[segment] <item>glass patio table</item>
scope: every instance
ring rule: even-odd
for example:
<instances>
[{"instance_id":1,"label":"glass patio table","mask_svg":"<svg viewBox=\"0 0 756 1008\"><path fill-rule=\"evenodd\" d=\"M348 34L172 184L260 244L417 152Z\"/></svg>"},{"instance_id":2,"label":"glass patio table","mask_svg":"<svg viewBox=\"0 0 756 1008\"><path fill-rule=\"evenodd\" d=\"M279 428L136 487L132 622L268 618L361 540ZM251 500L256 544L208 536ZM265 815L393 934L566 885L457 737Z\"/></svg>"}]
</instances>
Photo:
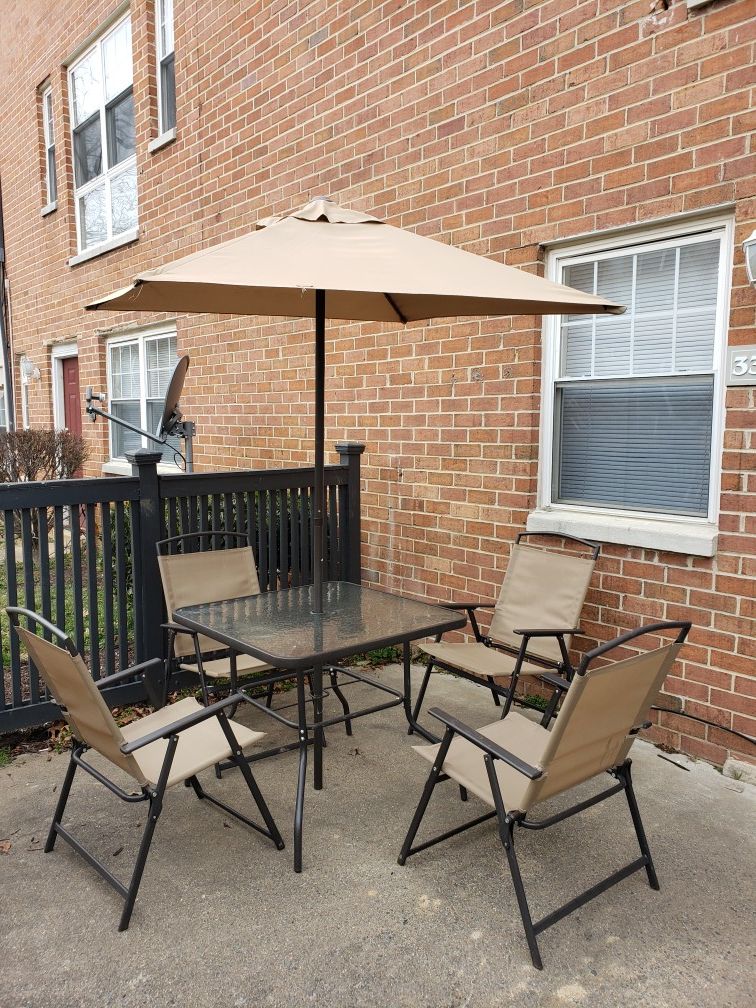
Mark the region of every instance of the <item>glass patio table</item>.
<instances>
[{"instance_id":1,"label":"glass patio table","mask_svg":"<svg viewBox=\"0 0 756 1008\"><path fill-rule=\"evenodd\" d=\"M245 694L253 706L299 732L299 742L272 751L299 748L299 764L294 827L295 844L294 871L301 871L304 798L308 746L314 745L314 787L322 788L322 754L325 728L401 704L411 729L431 741L439 740L414 721L411 702L410 643L423 637L464 627L467 614L338 580L323 584L323 614L312 613L312 586L283 589L245 597L178 608L173 615L175 622L224 644L234 652L250 655L280 670L288 670L297 682L297 721L293 721ZM323 719L323 669L351 655L399 644L403 645L403 687L402 692L362 675L352 677L391 695L389 700L354 712L346 710L339 716ZM308 722L305 680L311 676L313 718ZM272 678L259 681L258 685L286 677L279 671Z\"/></svg>"}]
</instances>

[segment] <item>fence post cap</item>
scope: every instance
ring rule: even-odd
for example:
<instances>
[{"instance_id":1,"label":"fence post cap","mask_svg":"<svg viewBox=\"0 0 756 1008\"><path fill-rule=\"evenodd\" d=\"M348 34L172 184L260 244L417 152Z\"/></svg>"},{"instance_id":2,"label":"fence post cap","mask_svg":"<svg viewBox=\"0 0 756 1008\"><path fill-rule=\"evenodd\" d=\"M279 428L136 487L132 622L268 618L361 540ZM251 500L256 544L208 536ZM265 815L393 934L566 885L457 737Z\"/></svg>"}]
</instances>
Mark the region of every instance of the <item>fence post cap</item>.
<instances>
[{"instance_id":1,"label":"fence post cap","mask_svg":"<svg viewBox=\"0 0 756 1008\"><path fill-rule=\"evenodd\" d=\"M153 451L147 448L139 448L133 452L125 453L126 460L133 465L139 466L153 464L158 464L162 459L162 453Z\"/></svg>"},{"instance_id":2,"label":"fence post cap","mask_svg":"<svg viewBox=\"0 0 756 1008\"><path fill-rule=\"evenodd\" d=\"M352 441L340 441L335 443L334 447L336 451L343 455L361 455L366 449L366 445L364 442Z\"/></svg>"}]
</instances>

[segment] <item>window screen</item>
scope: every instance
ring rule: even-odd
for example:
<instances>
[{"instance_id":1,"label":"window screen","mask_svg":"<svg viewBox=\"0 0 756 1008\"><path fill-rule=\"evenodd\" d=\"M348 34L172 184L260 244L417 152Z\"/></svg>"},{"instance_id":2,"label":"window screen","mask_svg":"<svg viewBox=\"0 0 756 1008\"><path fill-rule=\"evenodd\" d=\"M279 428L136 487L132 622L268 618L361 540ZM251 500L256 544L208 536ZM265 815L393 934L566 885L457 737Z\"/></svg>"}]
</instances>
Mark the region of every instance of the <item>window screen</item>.
<instances>
[{"instance_id":1,"label":"window screen","mask_svg":"<svg viewBox=\"0 0 756 1008\"><path fill-rule=\"evenodd\" d=\"M568 285L627 305L624 316L564 316L560 323L559 367L555 390L552 500L558 502L702 517L708 515L714 393L714 356L720 264L721 237L709 235L641 247L565 263L561 279Z\"/></svg>"}]
</instances>

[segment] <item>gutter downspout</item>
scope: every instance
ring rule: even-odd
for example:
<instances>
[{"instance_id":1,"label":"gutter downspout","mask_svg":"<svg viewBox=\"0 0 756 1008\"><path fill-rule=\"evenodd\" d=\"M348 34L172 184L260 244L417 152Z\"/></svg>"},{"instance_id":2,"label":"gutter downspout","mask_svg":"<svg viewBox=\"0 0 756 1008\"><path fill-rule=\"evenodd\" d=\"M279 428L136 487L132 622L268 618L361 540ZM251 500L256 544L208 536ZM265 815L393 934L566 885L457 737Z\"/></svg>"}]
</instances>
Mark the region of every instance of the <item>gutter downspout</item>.
<instances>
[{"instance_id":1,"label":"gutter downspout","mask_svg":"<svg viewBox=\"0 0 756 1008\"><path fill-rule=\"evenodd\" d=\"M15 413L15 400L13 384L13 365L9 314L7 300L7 281L2 198L2 190L0 186L0 343L5 381L5 393L8 430L13 432L16 428Z\"/></svg>"}]
</instances>

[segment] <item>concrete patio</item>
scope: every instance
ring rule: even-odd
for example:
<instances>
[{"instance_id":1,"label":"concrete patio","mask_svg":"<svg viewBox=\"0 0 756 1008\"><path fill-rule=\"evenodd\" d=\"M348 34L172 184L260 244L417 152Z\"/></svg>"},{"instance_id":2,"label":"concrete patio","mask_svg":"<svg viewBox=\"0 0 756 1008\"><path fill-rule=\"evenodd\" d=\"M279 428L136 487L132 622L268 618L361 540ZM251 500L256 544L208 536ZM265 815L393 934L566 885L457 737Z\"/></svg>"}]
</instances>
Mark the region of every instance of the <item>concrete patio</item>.
<instances>
[{"instance_id":1,"label":"concrete patio","mask_svg":"<svg viewBox=\"0 0 756 1008\"><path fill-rule=\"evenodd\" d=\"M744 1008L753 1001L755 794L753 787L723 777L706 764L691 764L688 773L659 758L657 749L638 741L633 750L636 788L663 891L652 892L640 872L541 935L544 973L532 969L495 827L490 822L397 866L396 856L429 766L412 753L401 713L397 708L355 723L355 737L330 729L324 791L306 795L305 868L301 876L293 874L291 842L297 754L291 753L256 765L257 777L288 846L283 852L180 787L169 793L129 932L116 932L120 900L62 840L48 857L41 850L67 757L49 753L22 757L0 772L0 839L10 839L11 849L0 857L0 1005L4 1008L183 1006L191 1008L297 1008L306 1004L336 1008L491 1008L505 1004L612 1006L644 1004L658 1008ZM520 835L520 860L534 913L539 915L637 854L626 805L620 796L542 834ZM131 864L143 807L127 807L81 774L72 793L66 822L124 877ZM488 694L439 675L430 700L478 725L496 718ZM442 790L432 804L423 830L451 828L480 805L461 806L453 790ZM226 801L248 801L237 774L230 771L217 786ZM263 728L260 714L244 712L243 720ZM399 681L396 667L380 672L387 681ZM264 723L272 740L282 737L274 723ZM362 687L354 687L349 696L356 707Z\"/></svg>"}]
</instances>

